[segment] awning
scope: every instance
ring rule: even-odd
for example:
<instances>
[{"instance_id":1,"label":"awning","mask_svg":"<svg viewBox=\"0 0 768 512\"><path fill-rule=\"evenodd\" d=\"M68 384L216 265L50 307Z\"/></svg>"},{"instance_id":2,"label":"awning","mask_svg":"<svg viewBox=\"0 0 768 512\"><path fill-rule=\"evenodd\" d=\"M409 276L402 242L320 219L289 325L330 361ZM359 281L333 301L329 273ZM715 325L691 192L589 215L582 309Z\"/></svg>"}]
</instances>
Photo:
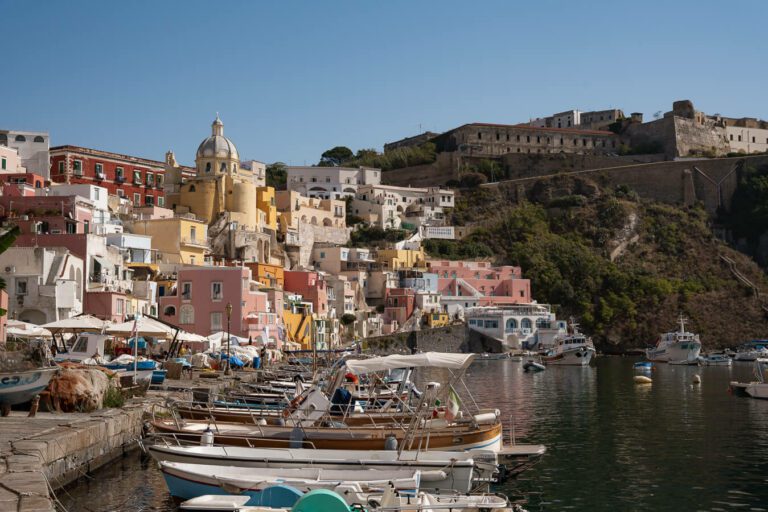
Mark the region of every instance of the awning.
<instances>
[{"instance_id":1,"label":"awning","mask_svg":"<svg viewBox=\"0 0 768 512\"><path fill-rule=\"evenodd\" d=\"M368 359L352 360L346 360L346 366L352 372L358 374L401 368L420 367L431 367L455 369L464 369L470 365L476 355L472 354L456 354L436 352L427 352L427 353L408 355L393 355Z\"/></svg>"},{"instance_id":2,"label":"awning","mask_svg":"<svg viewBox=\"0 0 768 512\"><path fill-rule=\"evenodd\" d=\"M95 332L100 333L106 327L110 325L110 323L90 315L82 315L57 321L40 326L55 334L62 332Z\"/></svg>"},{"instance_id":3,"label":"awning","mask_svg":"<svg viewBox=\"0 0 768 512\"><path fill-rule=\"evenodd\" d=\"M111 263L110 263L108 259L100 256L93 256L93 258L104 270L104 268L109 269L115 266Z\"/></svg>"}]
</instances>

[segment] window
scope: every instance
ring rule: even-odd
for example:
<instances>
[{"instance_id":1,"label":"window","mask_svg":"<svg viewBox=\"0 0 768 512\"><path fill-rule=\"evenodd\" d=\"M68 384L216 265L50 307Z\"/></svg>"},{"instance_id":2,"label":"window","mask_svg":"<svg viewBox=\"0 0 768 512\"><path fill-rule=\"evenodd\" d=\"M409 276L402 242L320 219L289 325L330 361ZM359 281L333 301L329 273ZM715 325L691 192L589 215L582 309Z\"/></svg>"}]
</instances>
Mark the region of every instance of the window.
<instances>
[{"instance_id":1,"label":"window","mask_svg":"<svg viewBox=\"0 0 768 512\"><path fill-rule=\"evenodd\" d=\"M752 143L755 143L756 141L756 139L753 135L752 139Z\"/></svg>"},{"instance_id":2,"label":"window","mask_svg":"<svg viewBox=\"0 0 768 512\"><path fill-rule=\"evenodd\" d=\"M734 139L733 134L730 134L730 141L733 141Z\"/></svg>"},{"instance_id":3,"label":"window","mask_svg":"<svg viewBox=\"0 0 768 512\"><path fill-rule=\"evenodd\" d=\"M190 237L193 242L196 240L196 227L192 226L191 228L190 226Z\"/></svg>"},{"instance_id":4,"label":"window","mask_svg":"<svg viewBox=\"0 0 768 512\"><path fill-rule=\"evenodd\" d=\"M742 135L738 135L738 141L741 142L742 142Z\"/></svg>"},{"instance_id":5,"label":"window","mask_svg":"<svg viewBox=\"0 0 768 512\"><path fill-rule=\"evenodd\" d=\"M158 196L158 206L163 207L164 207L165 202L164 201L164 197L160 196L159 198Z\"/></svg>"},{"instance_id":6,"label":"window","mask_svg":"<svg viewBox=\"0 0 768 512\"><path fill-rule=\"evenodd\" d=\"M121 167L116 167L115 172L115 180L119 181L123 181L124 179L124 169Z\"/></svg>"},{"instance_id":7,"label":"window","mask_svg":"<svg viewBox=\"0 0 768 512\"><path fill-rule=\"evenodd\" d=\"M63 160L58 162L58 169L59 173L63 173L65 169L65 163Z\"/></svg>"},{"instance_id":8,"label":"window","mask_svg":"<svg viewBox=\"0 0 768 512\"><path fill-rule=\"evenodd\" d=\"M37 136L34 138L34 142L39 143L44 143L45 141L43 137L41 136Z\"/></svg>"},{"instance_id":9,"label":"window","mask_svg":"<svg viewBox=\"0 0 768 512\"><path fill-rule=\"evenodd\" d=\"M192 305L187 304L180 306L180 324L194 324L194 308Z\"/></svg>"},{"instance_id":10,"label":"window","mask_svg":"<svg viewBox=\"0 0 768 512\"><path fill-rule=\"evenodd\" d=\"M222 312L210 312L210 320L211 324L210 327L211 332L222 331L223 329L223 316Z\"/></svg>"},{"instance_id":11,"label":"window","mask_svg":"<svg viewBox=\"0 0 768 512\"><path fill-rule=\"evenodd\" d=\"M115 313L118 315L123 315L124 307L124 299L118 299L116 300L115 309Z\"/></svg>"},{"instance_id":12,"label":"window","mask_svg":"<svg viewBox=\"0 0 768 512\"><path fill-rule=\"evenodd\" d=\"M223 286L222 282L211 282L211 300L219 301L223 299Z\"/></svg>"},{"instance_id":13,"label":"window","mask_svg":"<svg viewBox=\"0 0 768 512\"><path fill-rule=\"evenodd\" d=\"M133 196L133 202L134 206L141 206L141 195L138 193L134 193Z\"/></svg>"},{"instance_id":14,"label":"window","mask_svg":"<svg viewBox=\"0 0 768 512\"><path fill-rule=\"evenodd\" d=\"M529 137L531 136L526 136L526 142L529 143L530 143L531 138Z\"/></svg>"},{"instance_id":15,"label":"window","mask_svg":"<svg viewBox=\"0 0 768 512\"><path fill-rule=\"evenodd\" d=\"M80 160L74 160L73 165L73 169L74 175L78 176L82 176L82 161Z\"/></svg>"},{"instance_id":16,"label":"window","mask_svg":"<svg viewBox=\"0 0 768 512\"><path fill-rule=\"evenodd\" d=\"M152 195L149 195L145 196L145 203L147 206L151 206L154 205L154 198Z\"/></svg>"},{"instance_id":17,"label":"window","mask_svg":"<svg viewBox=\"0 0 768 512\"><path fill-rule=\"evenodd\" d=\"M125 193L123 189L116 189L116 193L118 197L124 197L125 195Z\"/></svg>"},{"instance_id":18,"label":"window","mask_svg":"<svg viewBox=\"0 0 768 512\"><path fill-rule=\"evenodd\" d=\"M482 133L480 132L478 132L477 135L478 140L482 140Z\"/></svg>"},{"instance_id":19,"label":"window","mask_svg":"<svg viewBox=\"0 0 768 512\"><path fill-rule=\"evenodd\" d=\"M166 306L164 309L164 316L175 316L176 314L176 310L175 306Z\"/></svg>"},{"instance_id":20,"label":"window","mask_svg":"<svg viewBox=\"0 0 768 512\"><path fill-rule=\"evenodd\" d=\"M15 141L18 142L25 142L26 140L26 138L22 135L18 135L15 137Z\"/></svg>"},{"instance_id":21,"label":"window","mask_svg":"<svg viewBox=\"0 0 768 512\"><path fill-rule=\"evenodd\" d=\"M162 187L164 182L164 176L160 174L156 175L156 183L157 187Z\"/></svg>"},{"instance_id":22,"label":"window","mask_svg":"<svg viewBox=\"0 0 768 512\"><path fill-rule=\"evenodd\" d=\"M154 186L154 174L152 173L147 173L146 176L146 185L149 186Z\"/></svg>"},{"instance_id":23,"label":"window","mask_svg":"<svg viewBox=\"0 0 768 512\"><path fill-rule=\"evenodd\" d=\"M133 173L133 180L134 184L141 184L142 180L141 175L141 171L139 170L134 170Z\"/></svg>"},{"instance_id":24,"label":"window","mask_svg":"<svg viewBox=\"0 0 768 512\"><path fill-rule=\"evenodd\" d=\"M67 222L66 229L67 234L75 234L76 232L76 224L73 222Z\"/></svg>"},{"instance_id":25,"label":"window","mask_svg":"<svg viewBox=\"0 0 768 512\"><path fill-rule=\"evenodd\" d=\"M26 279L17 279L16 282L16 294L19 295L27 295L27 283Z\"/></svg>"},{"instance_id":26,"label":"window","mask_svg":"<svg viewBox=\"0 0 768 512\"><path fill-rule=\"evenodd\" d=\"M0 161L0 166L2 170L6 170L7 166L7 163L6 158L2 158L1 163Z\"/></svg>"},{"instance_id":27,"label":"window","mask_svg":"<svg viewBox=\"0 0 768 512\"><path fill-rule=\"evenodd\" d=\"M91 231L89 231L90 224L88 220L84 220L86 221L83 221L84 233L87 234Z\"/></svg>"},{"instance_id":28,"label":"window","mask_svg":"<svg viewBox=\"0 0 768 512\"><path fill-rule=\"evenodd\" d=\"M94 165L94 169L97 176L101 175L102 177L103 175L103 164L99 163L97 163Z\"/></svg>"},{"instance_id":29,"label":"window","mask_svg":"<svg viewBox=\"0 0 768 512\"><path fill-rule=\"evenodd\" d=\"M211 163L207 161L205 171L206 173L210 173L211 171Z\"/></svg>"},{"instance_id":30,"label":"window","mask_svg":"<svg viewBox=\"0 0 768 512\"><path fill-rule=\"evenodd\" d=\"M181 295L183 300L191 300L191 291L192 283L190 282L185 282L183 283L182 284L182 291Z\"/></svg>"}]
</instances>

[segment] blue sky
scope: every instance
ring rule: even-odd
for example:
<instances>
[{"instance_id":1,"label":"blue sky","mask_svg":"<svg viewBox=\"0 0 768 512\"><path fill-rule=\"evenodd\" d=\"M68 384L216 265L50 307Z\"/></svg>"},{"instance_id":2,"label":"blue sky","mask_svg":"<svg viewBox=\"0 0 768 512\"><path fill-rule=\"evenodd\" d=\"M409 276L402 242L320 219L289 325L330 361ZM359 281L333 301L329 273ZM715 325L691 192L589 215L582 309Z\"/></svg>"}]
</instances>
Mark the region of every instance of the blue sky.
<instances>
[{"instance_id":1,"label":"blue sky","mask_svg":"<svg viewBox=\"0 0 768 512\"><path fill-rule=\"evenodd\" d=\"M0 128L50 131L53 145L73 144L162 160L166 150L173 149L181 163L192 164L198 143L210 133L210 124L218 110L242 158L312 165L328 147L381 148L383 143L418 133L419 129L441 131L472 121L514 123L575 107L584 110L617 107L651 117L655 111L671 109L672 100L687 98L707 113L768 118L768 42L764 36L768 5L764 0L732 3L708 1L449 1L195 1L52 1L0 0L4 52L0 85Z\"/></svg>"}]
</instances>

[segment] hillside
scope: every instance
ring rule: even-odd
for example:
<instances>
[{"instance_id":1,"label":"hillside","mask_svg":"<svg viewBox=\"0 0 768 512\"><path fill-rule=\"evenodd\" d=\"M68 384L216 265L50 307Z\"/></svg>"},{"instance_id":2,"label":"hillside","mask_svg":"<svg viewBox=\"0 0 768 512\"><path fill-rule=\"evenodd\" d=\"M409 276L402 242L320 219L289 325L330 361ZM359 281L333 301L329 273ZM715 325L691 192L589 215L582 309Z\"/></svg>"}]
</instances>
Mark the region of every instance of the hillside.
<instances>
[{"instance_id":1,"label":"hillside","mask_svg":"<svg viewBox=\"0 0 768 512\"><path fill-rule=\"evenodd\" d=\"M533 295L536 300L556 305L559 317L575 316L603 351L617 351L645 346L656 338L660 332L672 329L680 312L690 319L690 329L701 334L705 349L737 345L745 340L766 336L768 321L759 301L748 287L738 281L719 256L726 256L734 260L739 271L768 294L768 280L762 270L748 257L731 249L712 235L707 214L702 207L680 208L640 199L628 189L609 190L583 178L561 178L539 182L527 193L526 200L516 204L497 188L477 188L462 192L454 212L454 221L460 225L475 226L475 231L461 242L430 242L425 245L430 255L446 257L488 256L497 263L521 265L525 277L532 279Z\"/></svg>"}]
</instances>

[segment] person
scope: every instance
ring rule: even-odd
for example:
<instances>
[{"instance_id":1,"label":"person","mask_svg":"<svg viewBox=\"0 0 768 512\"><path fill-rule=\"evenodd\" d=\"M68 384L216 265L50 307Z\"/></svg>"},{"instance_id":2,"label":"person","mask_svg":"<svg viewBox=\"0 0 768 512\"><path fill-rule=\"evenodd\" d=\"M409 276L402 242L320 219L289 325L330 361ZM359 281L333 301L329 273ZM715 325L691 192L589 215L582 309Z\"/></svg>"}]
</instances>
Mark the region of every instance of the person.
<instances>
[{"instance_id":1,"label":"person","mask_svg":"<svg viewBox=\"0 0 768 512\"><path fill-rule=\"evenodd\" d=\"M183 344L180 349L179 354L182 358L183 357L187 355L187 350L185 346Z\"/></svg>"},{"instance_id":2,"label":"person","mask_svg":"<svg viewBox=\"0 0 768 512\"><path fill-rule=\"evenodd\" d=\"M57 355L57 346L55 341L53 341L50 346L50 350L53 358L54 357Z\"/></svg>"},{"instance_id":3,"label":"person","mask_svg":"<svg viewBox=\"0 0 768 512\"><path fill-rule=\"evenodd\" d=\"M261 367L265 367L268 361L267 360L267 351L266 347L262 347L261 352L260 350Z\"/></svg>"}]
</instances>

